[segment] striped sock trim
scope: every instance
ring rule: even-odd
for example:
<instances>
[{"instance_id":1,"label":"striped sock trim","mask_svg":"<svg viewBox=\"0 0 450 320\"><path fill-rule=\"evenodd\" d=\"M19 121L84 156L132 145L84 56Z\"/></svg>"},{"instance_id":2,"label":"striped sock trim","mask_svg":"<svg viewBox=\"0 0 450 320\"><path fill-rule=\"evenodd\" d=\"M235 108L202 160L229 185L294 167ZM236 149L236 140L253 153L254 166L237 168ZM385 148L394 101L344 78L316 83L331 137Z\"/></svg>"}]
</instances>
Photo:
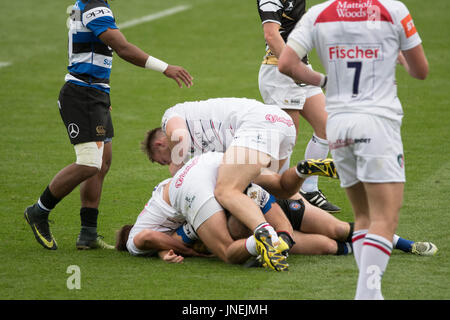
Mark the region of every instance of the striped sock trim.
<instances>
[{"instance_id":1,"label":"striped sock trim","mask_svg":"<svg viewBox=\"0 0 450 320\"><path fill-rule=\"evenodd\" d=\"M392 249L392 243L384 238L380 236L373 234L367 234L364 241L363 245L369 245L374 247L378 249L389 256L391 255Z\"/></svg>"},{"instance_id":2,"label":"striped sock trim","mask_svg":"<svg viewBox=\"0 0 450 320\"><path fill-rule=\"evenodd\" d=\"M353 243L357 241L365 238L368 231L367 229L361 229L363 230L358 230L353 232L352 240L352 244Z\"/></svg>"},{"instance_id":3,"label":"striped sock trim","mask_svg":"<svg viewBox=\"0 0 450 320\"><path fill-rule=\"evenodd\" d=\"M50 209L49 209L43 205L40 199L39 198L37 203L39 208L44 211L49 212L52 210Z\"/></svg>"}]
</instances>

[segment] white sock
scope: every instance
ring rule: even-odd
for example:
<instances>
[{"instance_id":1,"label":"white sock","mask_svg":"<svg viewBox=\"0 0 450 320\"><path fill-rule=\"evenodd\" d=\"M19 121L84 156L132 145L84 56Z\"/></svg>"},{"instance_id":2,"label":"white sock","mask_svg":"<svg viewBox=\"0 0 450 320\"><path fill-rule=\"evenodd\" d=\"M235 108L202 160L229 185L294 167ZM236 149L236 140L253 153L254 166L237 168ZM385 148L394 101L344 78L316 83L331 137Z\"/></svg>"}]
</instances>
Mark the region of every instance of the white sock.
<instances>
[{"instance_id":1,"label":"white sock","mask_svg":"<svg viewBox=\"0 0 450 320\"><path fill-rule=\"evenodd\" d=\"M360 263L360 259L362 247L364 240L365 237L368 231L368 229L359 229L361 230L356 230L353 232L352 239L353 252L354 256L358 268L359 270Z\"/></svg>"},{"instance_id":2,"label":"white sock","mask_svg":"<svg viewBox=\"0 0 450 320\"><path fill-rule=\"evenodd\" d=\"M258 255L256 247L256 241L253 235L249 236L251 237L248 237L245 243L245 246L247 250L252 256L256 256Z\"/></svg>"},{"instance_id":3,"label":"white sock","mask_svg":"<svg viewBox=\"0 0 450 320\"><path fill-rule=\"evenodd\" d=\"M274 247L278 246L279 242L278 236L276 232L272 226L269 223L265 222L263 223L262 223L255 228L254 233L259 229L261 228L265 228L269 233L271 237L272 243L272 244Z\"/></svg>"},{"instance_id":4,"label":"white sock","mask_svg":"<svg viewBox=\"0 0 450 320\"><path fill-rule=\"evenodd\" d=\"M305 159L323 159L328 157L329 149L328 141L324 139L318 138L314 133L308 144L305 151ZM318 191L318 176L309 176L302 185L302 190L306 192L311 192Z\"/></svg>"},{"instance_id":5,"label":"white sock","mask_svg":"<svg viewBox=\"0 0 450 320\"><path fill-rule=\"evenodd\" d=\"M394 234L393 239L393 240L392 244L394 248L395 248L400 237L398 235Z\"/></svg>"},{"instance_id":6,"label":"white sock","mask_svg":"<svg viewBox=\"0 0 450 320\"><path fill-rule=\"evenodd\" d=\"M363 247L361 251L360 264L360 268L356 292L355 299L358 300L384 300L383 296L381 292L381 283L382 277L387 267L392 249L392 242L379 235L367 233L363 243Z\"/></svg>"}]
</instances>

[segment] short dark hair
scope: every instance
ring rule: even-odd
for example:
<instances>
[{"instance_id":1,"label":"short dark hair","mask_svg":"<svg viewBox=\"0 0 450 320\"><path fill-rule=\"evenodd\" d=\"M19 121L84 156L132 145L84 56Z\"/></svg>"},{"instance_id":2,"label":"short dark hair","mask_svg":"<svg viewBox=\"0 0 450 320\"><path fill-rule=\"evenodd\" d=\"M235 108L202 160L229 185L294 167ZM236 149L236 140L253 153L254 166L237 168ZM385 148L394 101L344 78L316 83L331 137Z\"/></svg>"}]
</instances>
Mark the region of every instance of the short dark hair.
<instances>
[{"instance_id":1,"label":"short dark hair","mask_svg":"<svg viewBox=\"0 0 450 320\"><path fill-rule=\"evenodd\" d=\"M141 142L141 149L148 157L152 162L154 162L153 157L153 145L156 139L162 131L161 127L158 127L148 131L146 134L144 141Z\"/></svg>"},{"instance_id":2,"label":"short dark hair","mask_svg":"<svg viewBox=\"0 0 450 320\"><path fill-rule=\"evenodd\" d=\"M123 227L119 229L116 233L116 242L115 246L116 250L121 251L128 251L126 244L128 240L129 234L134 225L124 225Z\"/></svg>"}]
</instances>

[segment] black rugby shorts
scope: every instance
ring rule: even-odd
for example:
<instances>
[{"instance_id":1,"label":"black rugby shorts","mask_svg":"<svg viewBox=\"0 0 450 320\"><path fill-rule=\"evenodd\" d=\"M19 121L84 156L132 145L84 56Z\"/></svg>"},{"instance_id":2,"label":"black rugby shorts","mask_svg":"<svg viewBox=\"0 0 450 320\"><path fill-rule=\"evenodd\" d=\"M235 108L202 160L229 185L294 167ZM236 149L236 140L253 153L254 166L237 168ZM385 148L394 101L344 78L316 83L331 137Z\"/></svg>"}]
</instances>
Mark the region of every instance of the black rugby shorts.
<instances>
[{"instance_id":1,"label":"black rugby shorts","mask_svg":"<svg viewBox=\"0 0 450 320\"><path fill-rule=\"evenodd\" d=\"M71 143L75 145L81 143L97 141L103 141L110 139L114 136L114 130L111 117L110 110L111 103L109 94L97 89L89 87L80 86L66 81L60 92L58 101L60 114L65 126Z\"/></svg>"},{"instance_id":2,"label":"black rugby shorts","mask_svg":"<svg viewBox=\"0 0 450 320\"><path fill-rule=\"evenodd\" d=\"M277 199L276 203L277 202L280 206L283 211L290 222L294 230L300 231L301 224L303 219L305 209L305 205L302 199L297 200L287 199Z\"/></svg>"}]
</instances>

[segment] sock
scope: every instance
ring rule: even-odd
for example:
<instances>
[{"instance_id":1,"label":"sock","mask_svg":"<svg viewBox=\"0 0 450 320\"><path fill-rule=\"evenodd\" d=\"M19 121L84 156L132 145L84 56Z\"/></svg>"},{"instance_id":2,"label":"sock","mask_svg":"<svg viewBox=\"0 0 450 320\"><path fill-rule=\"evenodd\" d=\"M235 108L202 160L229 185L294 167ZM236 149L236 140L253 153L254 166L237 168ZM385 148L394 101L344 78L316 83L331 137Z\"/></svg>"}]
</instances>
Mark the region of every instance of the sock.
<instances>
[{"instance_id":1,"label":"sock","mask_svg":"<svg viewBox=\"0 0 450 320\"><path fill-rule=\"evenodd\" d=\"M305 153L305 159L322 159L327 158L329 152L329 148L328 141L324 139L318 138L314 133L306 148ZM313 192L318 191L318 176L309 176L302 185L302 190L306 192Z\"/></svg>"},{"instance_id":2,"label":"sock","mask_svg":"<svg viewBox=\"0 0 450 320\"><path fill-rule=\"evenodd\" d=\"M367 233L362 246L360 261L360 268L355 298L357 300L380 300L384 299L381 292L381 283L382 277L387 267L392 249L392 243L388 240L378 235Z\"/></svg>"},{"instance_id":3,"label":"sock","mask_svg":"<svg viewBox=\"0 0 450 320\"><path fill-rule=\"evenodd\" d=\"M40 209L48 213L59 203L61 199L57 199L56 196L55 198L49 189L48 185L38 200L37 204Z\"/></svg>"},{"instance_id":4,"label":"sock","mask_svg":"<svg viewBox=\"0 0 450 320\"><path fill-rule=\"evenodd\" d=\"M245 246L247 250L252 256L256 256L258 255L256 247L256 241L253 235L252 235L248 238L247 239L245 243Z\"/></svg>"},{"instance_id":5,"label":"sock","mask_svg":"<svg viewBox=\"0 0 450 320\"><path fill-rule=\"evenodd\" d=\"M263 222L255 228L254 233L259 229L261 228L265 228L269 233L270 234L273 246L277 246L279 243L278 236L276 232L272 226L268 223L267 222Z\"/></svg>"},{"instance_id":6,"label":"sock","mask_svg":"<svg viewBox=\"0 0 450 320\"><path fill-rule=\"evenodd\" d=\"M353 251L351 242L346 242L336 241L338 249L337 247L337 250L336 255L347 255L352 253Z\"/></svg>"},{"instance_id":7,"label":"sock","mask_svg":"<svg viewBox=\"0 0 450 320\"><path fill-rule=\"evenodd\" d=\"M362 229L353 232L352 241L353 252L354 254L355 260L359 270L360 264L360 258L362 247L363 241L368 231L367 229Z\"/></svg>"},{"instance_id":8,"label":"sock","mask_svg":"<svg viewBox=\"0 0 450 320\"><path fill-rule=\"evenodd\" d=\"M409 240L402 238L395 234L394 233L393 242L393 247L396 249L398 249L408 253L409 252L411 252L412 246L414 243L414 241Z\"/></svg>"},{"instance_id":9,"label":"sock","mask_svg":"<svg viewBox=\"0 0 450 320\"><path fill-rule=\"evenodd\" d=\"M80 209L81 227L81 234L90 238L96 238L97 236L97 228L98 208L93 208L83 207Z\"/></svg>"}]
</instances>

